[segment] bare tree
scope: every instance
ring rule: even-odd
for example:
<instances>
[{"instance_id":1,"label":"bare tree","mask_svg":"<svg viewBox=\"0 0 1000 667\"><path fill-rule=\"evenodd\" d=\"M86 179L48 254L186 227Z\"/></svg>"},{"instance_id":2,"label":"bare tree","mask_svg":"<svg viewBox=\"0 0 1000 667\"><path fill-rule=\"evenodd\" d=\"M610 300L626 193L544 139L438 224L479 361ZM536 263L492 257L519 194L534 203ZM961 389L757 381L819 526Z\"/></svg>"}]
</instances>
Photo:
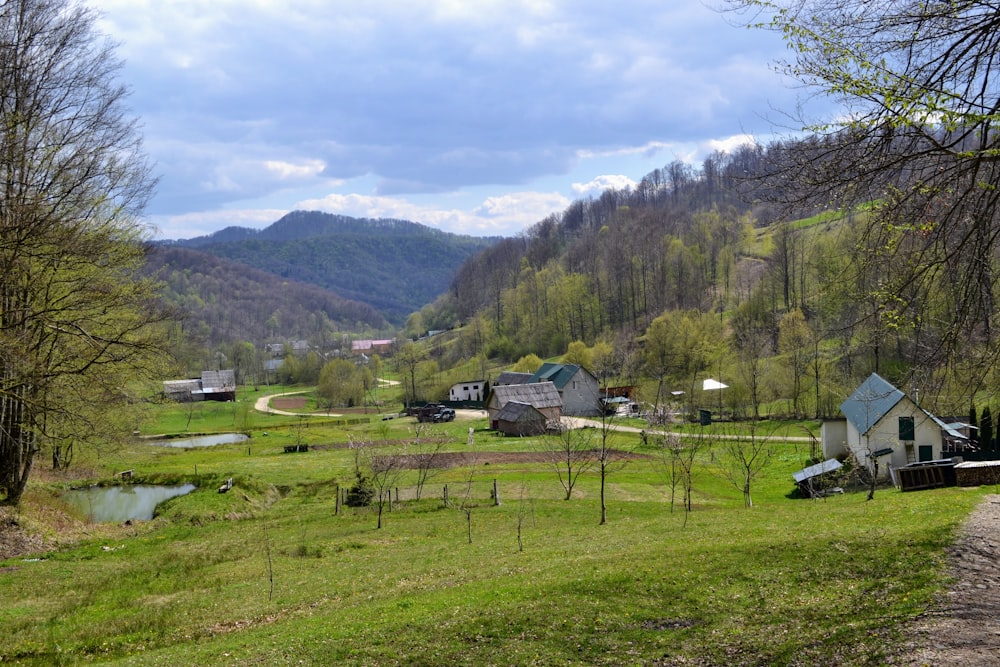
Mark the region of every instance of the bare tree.
<instances>
[{"instance_id":1,"label":"bare tree","mask_svg":"<svg viewBox=\"0 0 1000 667\"><path fill-rule=\"evenodd\" d=\"M375 506L377 517L377 529L381 529L384 511L387 506L391 509L391 493L403 473L405 460L402 454L387 447L380 447L369 441L358 442L356 451L368 474L366 478L374 491L371 503Z\"/></svg>"},{"instance_id":2,"label":"bare tree","mask_svg":"<svg viewBox=\"0 0 1000 667\"><path fill-rule=\"evenodd\" d=\"M570 500L575 486L581 474L593 468L597 461L594 446L594 429L573 429L561 426L557 436L547 436L541 439L541 445L547 459L554 469L565 493L564 500Z\"/></svg>"},{"instance_id":3,"label":"bare tree","mask_svg":"<svg viewBox=\"0 0 1000 667\"><path fill-rule=\"evenodd\" d=\"M745 507L753 507L752 486L770 462L772 453L770 436L758 433L759 424L755 420L750 422L749 435L735 433L724 435L721 441L723 465L723 472L726 477L743 495Z\"/></svg>"},{"instance_id":4,"label":"bare tree","mask_svg":"<svg viewBox=\"0 0 1000 667\"><path fill-rule=\"evenodd\" d=\"M413 425L412 458L417 474L416 489L415 494L418 501L421 497L423 488L428 480L437 475L442 470L439 466L442 458L440 454L444 446L444 442L425 437L430 431L430 424L417 422Z\"/></svg>"},{"instance_id":5,"label":"bare tree","mask_svg":"<svg viewBox=\"0 0 1000 667\"><path fill-rule=\"evenodd\" d=\"M464 514L466 518L467 536L469 545L473 543L472 520L472 515L473 511L477 505L473 497L474 479L478 469L478 465L479 457L478 452L472 452L467 469L464 492L460 501L456 503L449 498L448 502L449 506L456 508Z\"/></svg>"},{"instance_id":6,"label":"bare tree","mask_svg":"<svg viewBox=\"0 0 1000 667\"><path fill-rule=\"evenodd\" d=\"M606 410L602 410L600 418L600 424L597 428L597 435L595 453L596 464L600 477L600 494L601 514L600 525L607 524L607 480L614 473L625 467L629 460L629 453L623 449L613 447L616 442L613 416L608 414Z\"/></svg>"},{"instance_id":7,"label":"bare tree","mask_svg":"<svg viewBox=\"0 0 1000 667\"><path fill-rule=\"evenodd\" d=\"M672 513L675 505L675 491L678 484L682 491L682 503L685 511L684 526L693 508L694 471L700 456L703 451L710 446L710 439L700 432L696 436L682 439L680 435L673 433L668 433L665 429L662 433L662 438L658 444L660 448L661 464L671 488L671 499L670 504Z\"/></svg>"},{"instance_id":8,"label":"bare tree","mask_svg":"<svg viewBox=\"0 0 1000 667\"><path fill-rule=\"evenodd\" d=\"M98 35L95 12L72 0L10 0L0 4L0 276L0 479L0 503L19 504L35 456L46 442L94 440L103 426L100 405L124 400L122 373L153 372L150 359L161 348L160 331L153 325L164 318L151 282L137 278L145 256L143 241L148 233L138 219L154 185L135 121L125 111L126 89L114 81L120 68L111 45Z\"/></svg>"}]
</instances>

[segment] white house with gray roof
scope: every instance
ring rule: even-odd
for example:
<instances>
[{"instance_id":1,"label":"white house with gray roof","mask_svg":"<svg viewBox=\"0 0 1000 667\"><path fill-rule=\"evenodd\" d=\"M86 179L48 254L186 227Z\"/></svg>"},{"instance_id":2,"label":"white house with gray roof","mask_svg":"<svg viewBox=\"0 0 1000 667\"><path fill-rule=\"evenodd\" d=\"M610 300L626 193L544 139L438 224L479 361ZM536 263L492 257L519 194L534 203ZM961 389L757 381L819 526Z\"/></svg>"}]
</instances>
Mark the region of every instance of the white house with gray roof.
<instances>
[{"instance_id":1,"label":"white house with gray roof","mask_svg":"<svg viewBox=\"0 0 1000 667\"><path fill-rule=\"evenodd\" d=\"M910 463L942 459L942 448L945 438L962 438L966 437L919 406L903 392L874 372L839 406L846 419L824 422L822 429L823 456L828 459L850 455L861 465L871 469L874 457L879 461L879 478L884 479L889 475L889 467L898 469Z\"/></svg>"}]
</instances>

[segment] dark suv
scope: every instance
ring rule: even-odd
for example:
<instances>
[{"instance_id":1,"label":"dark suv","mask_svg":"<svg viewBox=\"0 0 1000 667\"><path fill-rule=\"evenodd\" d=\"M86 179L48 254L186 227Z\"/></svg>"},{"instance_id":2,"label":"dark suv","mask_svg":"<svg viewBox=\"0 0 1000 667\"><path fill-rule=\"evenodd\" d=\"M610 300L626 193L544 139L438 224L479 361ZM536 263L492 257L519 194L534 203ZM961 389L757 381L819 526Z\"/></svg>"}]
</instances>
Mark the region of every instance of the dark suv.
<instances>
[{"instance_id":1,"label":"dark suv","mask_svg":"<svg viewBox=\"0 0 1000 667\"><path fill-rule=\"evenodd\" d=\"M455 420L455 410L445 407L433 414L432 418L433 422L447 422Z\"/></svg>"}]
</instances>

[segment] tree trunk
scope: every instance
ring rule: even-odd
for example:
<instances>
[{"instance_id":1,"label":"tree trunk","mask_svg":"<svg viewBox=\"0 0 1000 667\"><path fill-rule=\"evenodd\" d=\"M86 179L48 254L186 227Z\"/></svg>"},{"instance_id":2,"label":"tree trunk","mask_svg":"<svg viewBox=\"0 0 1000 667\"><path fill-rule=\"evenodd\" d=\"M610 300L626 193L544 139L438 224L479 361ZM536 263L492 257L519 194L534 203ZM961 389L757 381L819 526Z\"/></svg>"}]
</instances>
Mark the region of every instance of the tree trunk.
<instances>
[{"instance_id":1,"label":"tree trunk","mask_svg":"<svg viewBox=\"0 0 1000 667\"><path fill-rule=\"evenodd\" d=\"M606 465L602 462L601 466L600 489L601 514L600 525L605 525L607 522L607 509L605 492L606 488Z\"/></svg>"}]
</instances>

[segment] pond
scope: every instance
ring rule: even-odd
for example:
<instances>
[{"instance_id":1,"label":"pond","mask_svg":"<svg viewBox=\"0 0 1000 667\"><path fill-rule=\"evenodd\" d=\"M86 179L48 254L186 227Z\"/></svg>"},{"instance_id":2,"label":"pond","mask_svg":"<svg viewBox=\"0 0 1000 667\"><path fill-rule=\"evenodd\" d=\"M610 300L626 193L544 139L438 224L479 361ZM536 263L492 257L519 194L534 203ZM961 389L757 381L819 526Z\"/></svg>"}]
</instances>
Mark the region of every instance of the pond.
<instances>
[{"instance_id":1,"label":"pond","mask_svg":"<svg viewBox=\"0 0 1000 667\"><path fill-rule=\"evenodd\" d=\"M63 499L82 513L92 522L123 522L127 520L151 520L157 505L171 498L189 493L196 488L192 483L176 486L148 485L100 487L71 490L64 494Z\"/></svg>"},{"instance_id":2,"label":"pond","mask_svg":"<svg viewBox=\"0 0 1000 667\"><path fill-rule=\"evenodd\" d=\"M151 445L179 448L209 447L219 445L243 442L249 439L248 435L237 433L223 433L179 439L161 440L149 442Z\"/></svg>"}]
</instances>

